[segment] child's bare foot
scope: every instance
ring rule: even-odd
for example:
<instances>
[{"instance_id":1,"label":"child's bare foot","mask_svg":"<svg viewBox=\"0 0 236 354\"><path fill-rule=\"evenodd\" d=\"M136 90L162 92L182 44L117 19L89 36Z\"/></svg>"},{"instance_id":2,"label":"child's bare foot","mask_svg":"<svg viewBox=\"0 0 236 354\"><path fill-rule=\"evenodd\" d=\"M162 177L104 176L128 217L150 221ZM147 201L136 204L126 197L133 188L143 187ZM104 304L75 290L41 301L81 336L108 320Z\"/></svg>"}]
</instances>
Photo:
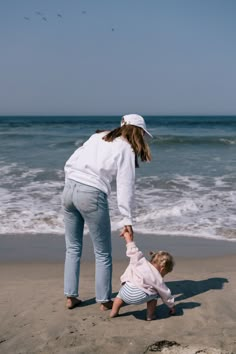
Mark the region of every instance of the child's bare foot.
<instances>
[{"instance_id":1,"label":"child's bare foot","mask_svg":"<svg viewBox=\"0 0 236 354\"><path fill-rule=\"evenodd\" d=\"M82 302L81 300L75 297L67 297L66 304L66 308L68 309L72 309L79 306Z\"/></svg>"},{"instance_id":2,"label":"child's bare foot","mask_svg":"<svg viewBox=\"0 0 236 354\"><path fill-rule=\"evenodd\" d=\"M111 299L110 301L103 303L101 303L100 308L101 311L106 311L112 309L113 303L113 302Z\"/></svg>"},{"instance_id":3,"label":"child's bare foot","mask_svg":"<svg viewBox=\"0 0 236 354\"><path fill-rule=\"evenodd\" d=\"M116 297L113 304L111 314L110 312L110 317L113 318L118 316L120 308L124 305L124 301L121 299L117 297Z\"/></svg>"},{"instance_id":4,"label":"child's bare foot","mask_svg":"<svg viewBox=\"0 0 236 354\"><path fill-rule=\"evenodd\" d=\"M112 310L110 314L110 318L113 318L118 316L119 312L117 311Z\"/></svg>"}]
</instances>

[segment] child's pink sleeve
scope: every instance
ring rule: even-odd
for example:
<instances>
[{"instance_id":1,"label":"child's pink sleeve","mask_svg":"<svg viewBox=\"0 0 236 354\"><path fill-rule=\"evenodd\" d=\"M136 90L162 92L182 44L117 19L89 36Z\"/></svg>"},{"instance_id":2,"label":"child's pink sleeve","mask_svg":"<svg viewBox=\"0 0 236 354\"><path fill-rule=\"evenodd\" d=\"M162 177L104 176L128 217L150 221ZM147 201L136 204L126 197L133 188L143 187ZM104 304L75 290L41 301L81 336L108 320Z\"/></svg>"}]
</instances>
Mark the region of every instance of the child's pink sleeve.
<instances>
[{"instance_id":1,"label":"child's pink sleeve","mask_svg":"<svg viewBox=\"0 0 236 354\"><path fill-rule=\"evenodd\" d=\"M139 250L135 243L136 242L130 242L126 244L127 249L126 254L130 259L130 263L135 263L140 260L140 259L144 257L143 253L140 251Z\"/></svg>"},{"instance_id":2,"label":"child's pink sleeve","mask_svg":"<svg viewBox=\"0 0 236 354\"><path fill-rule=\"evenodd\" d=\"M169 288L168 288L164 282L163 282L159 288L158 291L159 294L162 299L163 302L170 308L174 307L175 303L174 295L173 297Z\"/></svg>"}]
</instances>

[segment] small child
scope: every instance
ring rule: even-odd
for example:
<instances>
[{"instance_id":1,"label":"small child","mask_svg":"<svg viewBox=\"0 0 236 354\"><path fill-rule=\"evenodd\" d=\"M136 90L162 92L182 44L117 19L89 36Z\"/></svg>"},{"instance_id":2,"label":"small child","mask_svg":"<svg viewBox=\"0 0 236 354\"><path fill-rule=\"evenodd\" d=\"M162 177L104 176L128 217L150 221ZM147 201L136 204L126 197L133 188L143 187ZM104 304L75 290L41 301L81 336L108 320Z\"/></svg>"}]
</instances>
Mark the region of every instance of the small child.
<instances>
[{"instance_id":1,"label":"small child","mask_svg":"<svg viewBox=\"0 0 236 354\"><path fill-rule=\"evenodd\" d=\"M155 253L150 252L151 258L149 262L145 257L142 252L138 249L133 241L131 233L125 232L123 236L126 241L126 245L127 249L126 254L130 259L129 265L120 279L121 279L122 286L118 294L113 303L113 306L109 317L116 317L119 313L121 306L125 304L138 304L147 303L147 313L146 320L150 321L155 319L155 311L157 303L157 297L160 296L162 300L170 309L169 314L174 315L175 313L174 298L171 294L170 290L163 281L163 277L173 269L174 263L173 257L167 252L163 251L159 251Z\"/></svg>"}]
</instances>

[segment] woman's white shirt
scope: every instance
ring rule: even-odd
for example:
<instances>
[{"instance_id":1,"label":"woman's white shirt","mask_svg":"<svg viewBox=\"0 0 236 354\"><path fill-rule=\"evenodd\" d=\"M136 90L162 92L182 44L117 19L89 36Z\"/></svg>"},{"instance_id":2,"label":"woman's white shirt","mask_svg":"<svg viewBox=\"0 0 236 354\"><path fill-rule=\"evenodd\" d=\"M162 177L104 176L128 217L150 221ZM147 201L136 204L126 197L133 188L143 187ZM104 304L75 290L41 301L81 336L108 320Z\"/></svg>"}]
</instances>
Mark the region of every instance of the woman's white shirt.
<instances>
[{"instance_id":1,"label":"woman's white shirt","mask_svg":"<svg viewBox=\"0 0 236 354\"><path fill-rule=\"evenodd\" d=\"M94 134L79 148L74 152L65 165L65 174L66 178L74 180L81 183L95 187L109 195L111 191L111 183L113 179L116 179L117 189L117 201L119 210L123 218L123 225L133 225L132 215L134 204L135 178L135 155L130 144L122 137L117 138L111 142L107 142L102 139L108 132Z\"/></svg>"}]
</instances>

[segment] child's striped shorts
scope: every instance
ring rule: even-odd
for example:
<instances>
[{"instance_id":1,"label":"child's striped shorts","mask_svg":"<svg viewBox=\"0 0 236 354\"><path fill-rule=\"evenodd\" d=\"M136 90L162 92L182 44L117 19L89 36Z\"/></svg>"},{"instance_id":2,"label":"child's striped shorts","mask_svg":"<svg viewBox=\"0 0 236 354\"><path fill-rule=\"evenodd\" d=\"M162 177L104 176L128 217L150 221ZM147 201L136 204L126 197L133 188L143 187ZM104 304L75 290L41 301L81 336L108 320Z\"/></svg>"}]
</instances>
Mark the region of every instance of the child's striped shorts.
<instances>
[{"instance_id":1,"label":"child's striped shorts","mask_svg":"<svg viewBox=\"0 0 236 354\"><path fill-rule=\"evenodd\" d=\"M117 296L117 297L121 299L127 304L142 304L158 298L158 294L150 295L146 293L142 290L136 287L130 283L128 282L126 282L121 288Z\"/></svg>"}]
</instances>

